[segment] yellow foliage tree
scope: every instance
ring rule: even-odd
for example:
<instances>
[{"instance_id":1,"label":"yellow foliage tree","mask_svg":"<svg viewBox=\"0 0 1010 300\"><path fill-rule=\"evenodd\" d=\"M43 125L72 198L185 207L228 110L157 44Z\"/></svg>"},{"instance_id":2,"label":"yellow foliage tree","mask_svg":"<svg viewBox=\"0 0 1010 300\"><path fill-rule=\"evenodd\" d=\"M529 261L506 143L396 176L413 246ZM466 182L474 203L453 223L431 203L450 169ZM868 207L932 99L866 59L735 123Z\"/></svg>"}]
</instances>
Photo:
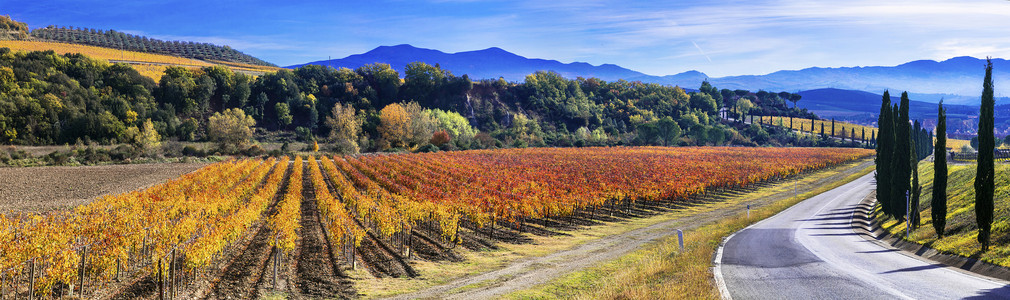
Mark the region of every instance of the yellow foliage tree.
<instances>
[{"instance_id":1,"label":"yellow foliage tree","mask_svg":"<svg viewBox=\"0 0 1010 300\"><path fill-rule=\"evenodd\" d=\"M394 147L405 146L405 141L408 135L409 131L410 120L407 112L401 104L394 103L386 106L380 112L380 125L378 129L384 140Z\"/></svg>"},{"instance_id":2,"label":"yellow foliage tree","mask_svg":"<svg viewBox=\"0 0 1010 300\"><path fill-rule=\"evenodd\" d=\"M245 144L252 138L253 132L252 126L255 126L255 121L251 116L247 116L243 110L236 108L228 109L221 113L216 113L208 119L207 133L208 139L219 144L220 147L227 152L232 152L239 149L244 148Z\"/></svg>"},{"instance_id":3,"label":"yellow foliage tree","mask_svg":"<svg viewBox=\"0 0 1010 300\"><path fill-rule=\"evenodd\" d=\"M350 105L347 106L337 103L331 111L331 115L327 117L325 123L330 129L329 140L334 143L337 151L347 154L353 154L360 151L357 141L363 121L357 117L353 107Z\"/></svg>"}]
</instances>

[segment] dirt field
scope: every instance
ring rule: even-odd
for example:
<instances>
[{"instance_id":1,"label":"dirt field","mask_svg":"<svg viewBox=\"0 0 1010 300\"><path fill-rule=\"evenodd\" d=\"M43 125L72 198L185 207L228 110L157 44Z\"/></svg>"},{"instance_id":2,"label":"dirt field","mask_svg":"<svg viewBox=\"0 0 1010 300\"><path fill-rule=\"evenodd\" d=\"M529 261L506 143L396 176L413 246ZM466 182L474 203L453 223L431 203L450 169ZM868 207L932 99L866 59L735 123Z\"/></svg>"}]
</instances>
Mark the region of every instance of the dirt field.
<instances>
[{"instance_id":1,"label":"dirt field","mask_svg":"<svg viewBox=\"0 0 1010 300\"><path fill-rule=\"evenodd\" d=\"M150 186L198 169L208 163L166 163L156 164L108 165L104 166L0 168L0 212L27 211L42 211L68 209L88 202L101 195L122 193Z\"/></svg>"}]
</instances>

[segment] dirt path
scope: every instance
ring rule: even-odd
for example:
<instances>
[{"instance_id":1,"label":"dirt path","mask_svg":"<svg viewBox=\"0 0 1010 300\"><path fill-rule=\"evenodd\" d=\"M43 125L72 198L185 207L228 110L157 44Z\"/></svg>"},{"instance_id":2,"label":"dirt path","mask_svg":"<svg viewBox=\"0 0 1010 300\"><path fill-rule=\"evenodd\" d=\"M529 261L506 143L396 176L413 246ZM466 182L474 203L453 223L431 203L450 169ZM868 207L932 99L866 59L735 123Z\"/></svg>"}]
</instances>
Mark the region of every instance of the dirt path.
<instances>
[{"instance_id":1,"label":"dirt path","mask_svg":"<svg viewBox=\"0 0 1010 300\"><path fill-rule=\"evenodd\" d=\"M316 160L306 161L303 179L303 194L301 206L301 213L300 246L296 255L297 259L295 263L296 274L294 287L299 296L314 298L349 298L357 295L347 275L341 274L337 264L333 258L329 243L321 225L319 213L315 198L315 192L309 175L308 164L318 163Z\"/></svg>"},{"instance_id":2,"label":"dirt path","mask_svg":"<svg viewBox=\"0 0 1010 300\"><path fill-rule=\"evenodd\" d=\"M758 199L744 202L731 208L705 212L664 222L587 242L574 248L539 257L530 258L514 262L502 269L459 279L443 285L433 287L413 293L393 297L393 299L487 299L535 286L549 281L565 274L618 258L635 250L647 243L675 234L677 229L691 229L744 211L746 203L752 206L762 206L812 190L824 184L839 180L856 173L873 164L873 160L867 160L856 166L806 185Z\"/></svg>"}]
</instances>

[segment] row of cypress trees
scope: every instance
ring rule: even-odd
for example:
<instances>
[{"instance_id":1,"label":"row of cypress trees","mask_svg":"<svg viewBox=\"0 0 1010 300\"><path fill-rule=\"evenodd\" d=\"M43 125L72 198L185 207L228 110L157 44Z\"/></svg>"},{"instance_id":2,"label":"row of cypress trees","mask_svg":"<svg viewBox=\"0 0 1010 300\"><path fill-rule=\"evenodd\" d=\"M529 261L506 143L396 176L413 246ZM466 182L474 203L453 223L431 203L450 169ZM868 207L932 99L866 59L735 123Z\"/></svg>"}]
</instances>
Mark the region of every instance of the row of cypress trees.
<instances>
[{"instance_id":1,"label":"row of cypress trees","mask_svg":"<svg viewBox=\"0 0 1010 300\"><path fill-rule=\"evenodd\" d=\"M918 203L920 191L916 166L919 160L923 159L929 155L932 144L932 133L924 129L919 121L915 121L914 125L910 124L908 109L909 102L908 93L903 91L899 104L892 104L889 91L885 91L883 96L880 114L878 118L878 122L876 178L878 187L877 196L884 213L899 220L905 220L909 202ZM918 213L913 213L912 223L918 225ZM909 179L914 180L910 185Z\"/></svg>"},{"instance_id":2,"label":"row of cypress trees","mask_svg":"<svg viewBox=\"0 0 1010 300\"><path fill-rule=\"evenodd\" d=\"M918 190L917 161L923 158L922 152L914 149L927 145L923 138L917 121L914 132L918 131L918 139L909 140L901 135L910 131L901 127L907 127L907 92L902 95L901 105L891 107L889 94L885 91L879 119L880 132L877 145L877 172L878 200L882 206L884 213L899 220L903 220L905 207L904 195L908 188L908 176L906 170L914 170L912 187L916 189L912 194L912 203L918 203ZM992 61L987 59L980 110L978 129L979 148L977 158L977 169L974 183L975 195L975 209L978 232L977 239L984 251L988 250L994 213L994 159L995 146L994 123L994 89L992 77ZM935 143L933 147L934 161L934 173L931 206L932 225L938 236L943 237L945 232L947 209L947 180L948 170L946 162L946 111L941 100L938 106L938 114ZM905 145L910 145L917 158L909 158L904 150ZM914 220L910 224L917 225L919 220ZM901 161L908 161L908 165L902 165ZM917 219L918 212L911 213ZM909 141L904 143L898 141Z\"/></svg>"}]
</instances>

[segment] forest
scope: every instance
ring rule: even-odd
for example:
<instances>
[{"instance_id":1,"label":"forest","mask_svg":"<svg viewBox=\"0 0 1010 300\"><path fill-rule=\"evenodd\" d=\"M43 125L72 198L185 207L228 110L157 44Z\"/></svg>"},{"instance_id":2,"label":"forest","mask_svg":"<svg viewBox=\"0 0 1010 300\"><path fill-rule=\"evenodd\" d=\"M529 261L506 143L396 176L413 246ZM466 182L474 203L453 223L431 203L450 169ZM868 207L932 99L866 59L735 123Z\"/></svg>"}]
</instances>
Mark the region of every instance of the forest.
<instances>
[{"instance_id":1,"label":"forest","mask_svg":"<svg viewBox=\"0 0 1010 300\"><path fill-rule=\"evenodd\" d=\"M126 64L112 64L77 54L57 54L53 51L16 52L0 47L0 131L4 145L41 145L85 143L141 145L144 140L215 141L211 118L227 111L251 118L257 137L269 136L271 132L290 132L298 141L322 143L324 149L346 153L399 150L420 151L513 147L620 145L765 145L838 146L832 139L804 137L786 130L729 121L748 114L817 118L811 113L790 107L786 101L799 101L798 94L720 90L704 82L696 92L675 87L624 81L607 82L594 78L566 79L556 73L543 71L528 75L523 82L507 82L501 79L476 81L421 62L409 64L403 75L384 64L370 64L354 70L309 66L251 77L219 66L196 69L172 67L156 82L141 75ZM237 153L250 145L237 143L228 147L222 143L222 153Z\"/></svg>"}]
</instances>

